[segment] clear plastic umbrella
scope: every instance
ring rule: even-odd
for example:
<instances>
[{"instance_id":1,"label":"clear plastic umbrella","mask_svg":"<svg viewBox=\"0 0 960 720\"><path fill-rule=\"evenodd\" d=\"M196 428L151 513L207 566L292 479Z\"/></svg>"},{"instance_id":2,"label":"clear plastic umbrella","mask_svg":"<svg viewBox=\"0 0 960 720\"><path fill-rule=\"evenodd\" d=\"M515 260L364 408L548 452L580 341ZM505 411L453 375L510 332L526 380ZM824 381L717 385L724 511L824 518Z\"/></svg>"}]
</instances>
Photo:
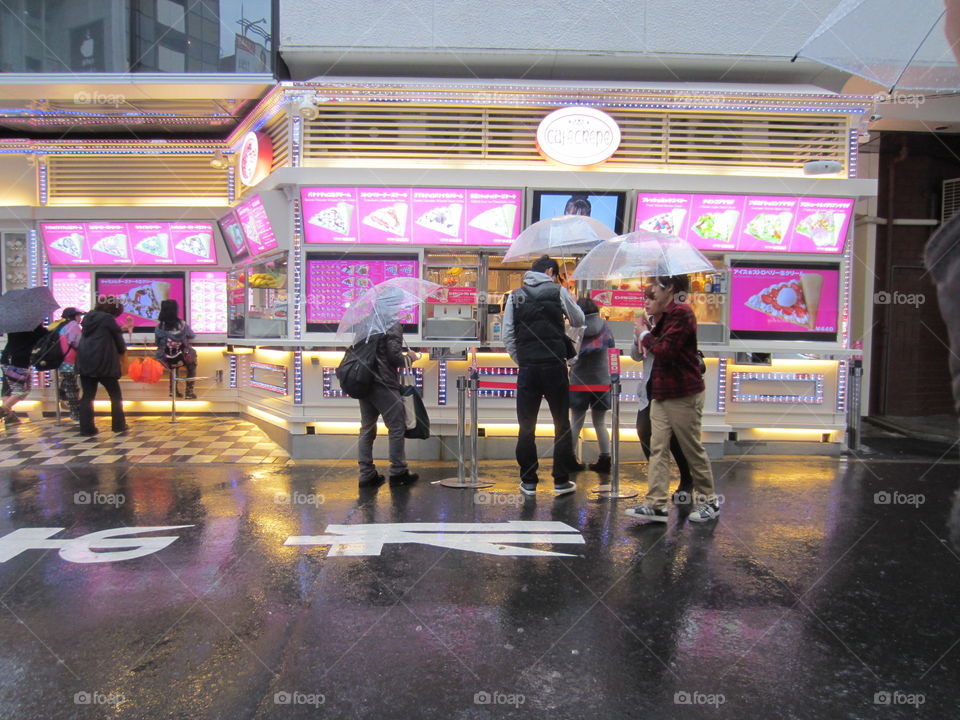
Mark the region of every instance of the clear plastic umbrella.
<instances>
[{"instance_id":1,"label":"clear plastic umbrella","mask_svg":"<svg viewBox=\"0 0 960 720\"><path fill-rule=\"evenodd\" d=\"M574 280L605 280L667 275L681 275L715 270L714 265L698 250L685 240L675 236L641 230L615 237L596 246L581 260L570 277Z\"/></svg>"},{"instance_id":2,"label":"clear plastic umbrella","mask_svg":"<svg viewBox=\"0 0 960 720\"><path fill-rule=\"evenodd\" d=\"M543 255L569 255L586 252L601 241L614 237L615 233L601 222L588 216L574 215L566 215L558 217L542 220L529 226L518 235L504 256L506 262L527 259L535 259Z\"/></svg>"},{"instance_id":3,"label":"clear plastic umbrella","mask_svg":"<svg viewBox=\"0 0 960 720\"><path fill-rule=\"evenodd\" d=\"M365 341L372 335L385 332L406 314L412 315L412 310L428 297L442 288L439 284L417 278L397 277L379 283L365 292L345 311L337 330L337 336L353 336L353 343Z\"/></svg>"},{"instance_id":4,"label":"clear plastic umbrella","mask_svg":"<svg viewBox=\"0 0 960 720\"><path fill-rule=\"evenodd\" d=\"M842 0L798 51L797 56L813 60L870 80L892 91L901 90L960 91L960 71L951 44L956 44L957 38L950 40L945 33L945 0Z\"/></svg>"}]
</instances>

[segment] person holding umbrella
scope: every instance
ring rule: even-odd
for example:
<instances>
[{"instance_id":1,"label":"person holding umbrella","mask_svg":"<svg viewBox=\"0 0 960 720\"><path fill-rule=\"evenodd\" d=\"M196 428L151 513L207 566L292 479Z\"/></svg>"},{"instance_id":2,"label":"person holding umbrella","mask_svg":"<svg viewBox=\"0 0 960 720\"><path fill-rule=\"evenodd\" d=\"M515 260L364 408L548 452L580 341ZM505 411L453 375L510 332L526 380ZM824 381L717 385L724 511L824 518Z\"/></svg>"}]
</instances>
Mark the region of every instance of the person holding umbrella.
<instances>
[{"instance_id":1,"label":"person holding umbrella","mask_svg":"<svg viewBox=\"0 0 960 720\"><path fill-rule=\"evenodd\" d=\"M80 434L84 436L92 436L98 433L94 423L93 405L99 383L107 390L111 403L112 431L119 433L127 431L120 387L118 381L121 375L120 356L126 352L126 345L123 338L123 330L115 319L123 312L123 304L115 296L107 296L97 303L94 309L86 315L82 324L82 334L76 362L76 371L80 376L82 395L79 408ZM133 316L128 316L127 330L133 327Z\"/></svg>"},{"instance_id":2,"label":"person holding umbrella","mask_svg":"<svg viewBox=\"0 0 960 720\"><path fill-rule=\"evenodd\" d=\"M41 324L32 330L12 332L7 335L7 343L0 357L3 374L2 383L2 405L0 405L0 415L6 424L20 423L20 419L13 411L13 407L28 395L31 387L30 364L31 351L35 343L46 334L47 330Z\"/></svg>"},{"instance_id":3,"label":"person holding umbrella","mask_svg":"<svg viewBox=\"0 0 960 720\"><path fill-rule=\"evenodd\" d=\"M564 315L573 327L582 327L585 322L584 313L568 291L558 284L559 266L556 260L544 255L535 261L524 277L522 287L511 293L507 301L503 321L503 333L506 350L519 368L516 395L516 404L519 429L515 456L520 467L521 493L535 496L539 480L537 473L539 465L535 440L536 423L542 400L547 399L554 425L553 467L554 491L557 496L574 492L577 485L569 480L570 462L574 455L569 416L569 381L566 360L573 355L572 343L564 333Z\"/></svg>"},{"instance_id":4,"label":"person holding umbrella","mask_svg":"<svg viewBox=\"0 0 960 720\"><path fill-rule=\"evenodd\" d=\"M651 456L648 468L648 490L644 504L627 510L626 514L648 521L667 522L670 443L671 436L675 436L690 467L696 506L688 518L693 522L705 522L719 517L719 509L710 462L701 440L701 430L705 388L697 354L696 321L692 309L682 301L690 288L687 275L659 276L653 287L654 301L661 310L661 320L654 326L641 332L636 340L643 353L651 353L655 360L650 381Z\"/></svg>"}]
</instances>

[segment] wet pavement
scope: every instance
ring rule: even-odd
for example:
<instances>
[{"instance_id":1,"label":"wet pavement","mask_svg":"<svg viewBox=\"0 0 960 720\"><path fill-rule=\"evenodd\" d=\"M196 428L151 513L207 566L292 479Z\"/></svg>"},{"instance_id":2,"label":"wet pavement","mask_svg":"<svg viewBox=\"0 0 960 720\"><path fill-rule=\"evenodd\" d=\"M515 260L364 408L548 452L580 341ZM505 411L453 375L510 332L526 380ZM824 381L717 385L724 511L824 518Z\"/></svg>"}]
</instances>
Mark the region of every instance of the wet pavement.
<instances>
[{"instance_id":1,"label":"wet pavement","mask_svg":"<svg viewBox=\"0 0 960 720\"><path fill-rule=\"evenodd\" d=\"M517 495L512 462L484 463L483 474L498 481L488 492L452 490L431 483L454 470L444 463L422 464L416 486L358 491L350 463L141 465L117 463L16 468L0 470L0 717L7 718L564 718L858 718L955 717L960 664L960 626L956 619L960 557L945 541L948 506L960 476L956 453L944 457L899 455L874 448L860 457L734 457L713 463L724 503L719 521L695 526L672 511L668 525L643 525L621 513L632 501L596 502L587 492L598 476L580 472L577 494L554 499L546 482L535 500ZM128 540L86 536L116 529ZM629 464L624 479L639 478L643 465ZM130 529L160 527L137 540Z\"/></svg>"}]
</instances>

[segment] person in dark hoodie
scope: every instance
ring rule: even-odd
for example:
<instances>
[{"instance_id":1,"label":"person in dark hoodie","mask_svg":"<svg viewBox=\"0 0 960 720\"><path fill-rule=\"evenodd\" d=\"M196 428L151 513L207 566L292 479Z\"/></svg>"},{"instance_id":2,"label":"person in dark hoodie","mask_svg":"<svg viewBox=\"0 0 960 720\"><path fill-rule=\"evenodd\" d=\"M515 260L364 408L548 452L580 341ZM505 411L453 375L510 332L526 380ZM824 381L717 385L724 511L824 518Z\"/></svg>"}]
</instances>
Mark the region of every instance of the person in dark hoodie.
<instances>
[{"instance_id":1,"label":"person in dark hoodie","mask_svg":"<svg viewBox=\"0 0 960 720\"><path fill-rule=\"evenodd\" d=\"M123 330L116 319L123 312L123 306L117 297L107 296L97 303L94 310L85 315L82 325L81 341L77 354L76 371L80 378L82 393L79 410L80 424L80 434L84 436L95 436L98 431L94 423L93 404L96 396L98 382L107 390L111 403L112 431L123 432L127 430L119 381L121 375L120 356L126 352L126 345L123 338ZM132 327L133 320L131 316L125 329Z\"/></svg>"},{"instance_id":2,"label":"person in dark hoodie","mask_svg":"<svg viewBox=\"0 0 960 720\"><path fill-rule=\"evenodd\" d=\"M585 315L585 326L578 353L570 371L570 390L571 434L574 451L570 463L572 469L583 470L585 466L576 458L575 449L585 420L587 409L591 410L591 418L599 446L599 459L588 466L591 470L605 474L611 470L610 437L604 421L606 414L610 409L610 379L607 350L615 347L615 340L606 321L600 316L598 306L590 298L581 298L576 302Z\"/></svg>"},{"instance_id":3,"label":"person in dark hoodie","mask_svg":"<svg viewBox=\"0 0 960 720\"><path fill-rule=\"evenodd\" d=\"M569 414L569 390L567 342L564 327L564 315L568 318L572 327L581 327L584 323L584 315L568 290L558 285L559 267L557 261L544 255L533 263L531 270L525 273L522 288L510 293L503 316L503 334L506 350L519 368L517 383L516 404L519 429L515 456L520 467L521 493L535 496L539 480L537 472L539 466L535 438L536 423L542 400L547 399L554 425L553 468L554 492L559 495L575 492L576 486L569 478L569 462L573 454Z\"/></svg>"},{"instance_id":4,"label":"person in dark hoodie","mask_svg":"<svg viewBox=\"0 0 960 720\"><path fill-rule=\"evenodd\" d=\"M196 377L197 363L197 353L189 341L195 338L195 334L187 323L180 319L177 300L168 299L161 302L157 326L155 330L155 340L157 348L155 356L158 361L173 372L177 372L181 366L186 368L188 381L186 383L186 399L195 399L194 382L190 379ZM182 396L178 385L176 391L177 398Z\"/></svg>"}]
</instances>

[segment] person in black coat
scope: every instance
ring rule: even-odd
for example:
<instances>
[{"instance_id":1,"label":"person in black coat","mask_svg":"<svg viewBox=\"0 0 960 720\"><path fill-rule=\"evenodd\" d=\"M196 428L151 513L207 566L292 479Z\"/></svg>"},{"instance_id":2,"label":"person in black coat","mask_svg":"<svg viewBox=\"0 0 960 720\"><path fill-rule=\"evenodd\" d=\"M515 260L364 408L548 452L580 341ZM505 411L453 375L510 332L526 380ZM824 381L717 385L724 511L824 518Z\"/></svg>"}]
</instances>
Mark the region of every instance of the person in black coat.
<instances>
[{"instance_id":1,"label":"person in black coat","mask_svg":"<svg viewBox=\"0 0 960 720\"><path fill-rule=\"evenodd\" d=\"M111 403L112 431L123 432L127 429L122 404L122 398L118 380L121 375L120 355L126 353L126 345L123 338L123 330L115 319L123 312L123 306L116 298L111 296L98 303L93 310L84 317L76 364L82 391L79 410L81 436L91 436L99 432L95 426L93 404L96 396L98 382L107 390Z\"/></svg>"},{"instance_id":2,"label":"person in black coat","mask_svg":"<svg viewBox=\"0 0 960 720\"><path fill-rule=\"evenodd\" d=\"M21 421L13 411L13 406L29 394L31 385L30 364L30 356L33 345L48 332L40 325L31 331L12 332L7 335L7 343L0 357L0 367L2 367L2 405L0 405L0 416L6 424L13 424Z\"/></svg>"}]
</instances>

